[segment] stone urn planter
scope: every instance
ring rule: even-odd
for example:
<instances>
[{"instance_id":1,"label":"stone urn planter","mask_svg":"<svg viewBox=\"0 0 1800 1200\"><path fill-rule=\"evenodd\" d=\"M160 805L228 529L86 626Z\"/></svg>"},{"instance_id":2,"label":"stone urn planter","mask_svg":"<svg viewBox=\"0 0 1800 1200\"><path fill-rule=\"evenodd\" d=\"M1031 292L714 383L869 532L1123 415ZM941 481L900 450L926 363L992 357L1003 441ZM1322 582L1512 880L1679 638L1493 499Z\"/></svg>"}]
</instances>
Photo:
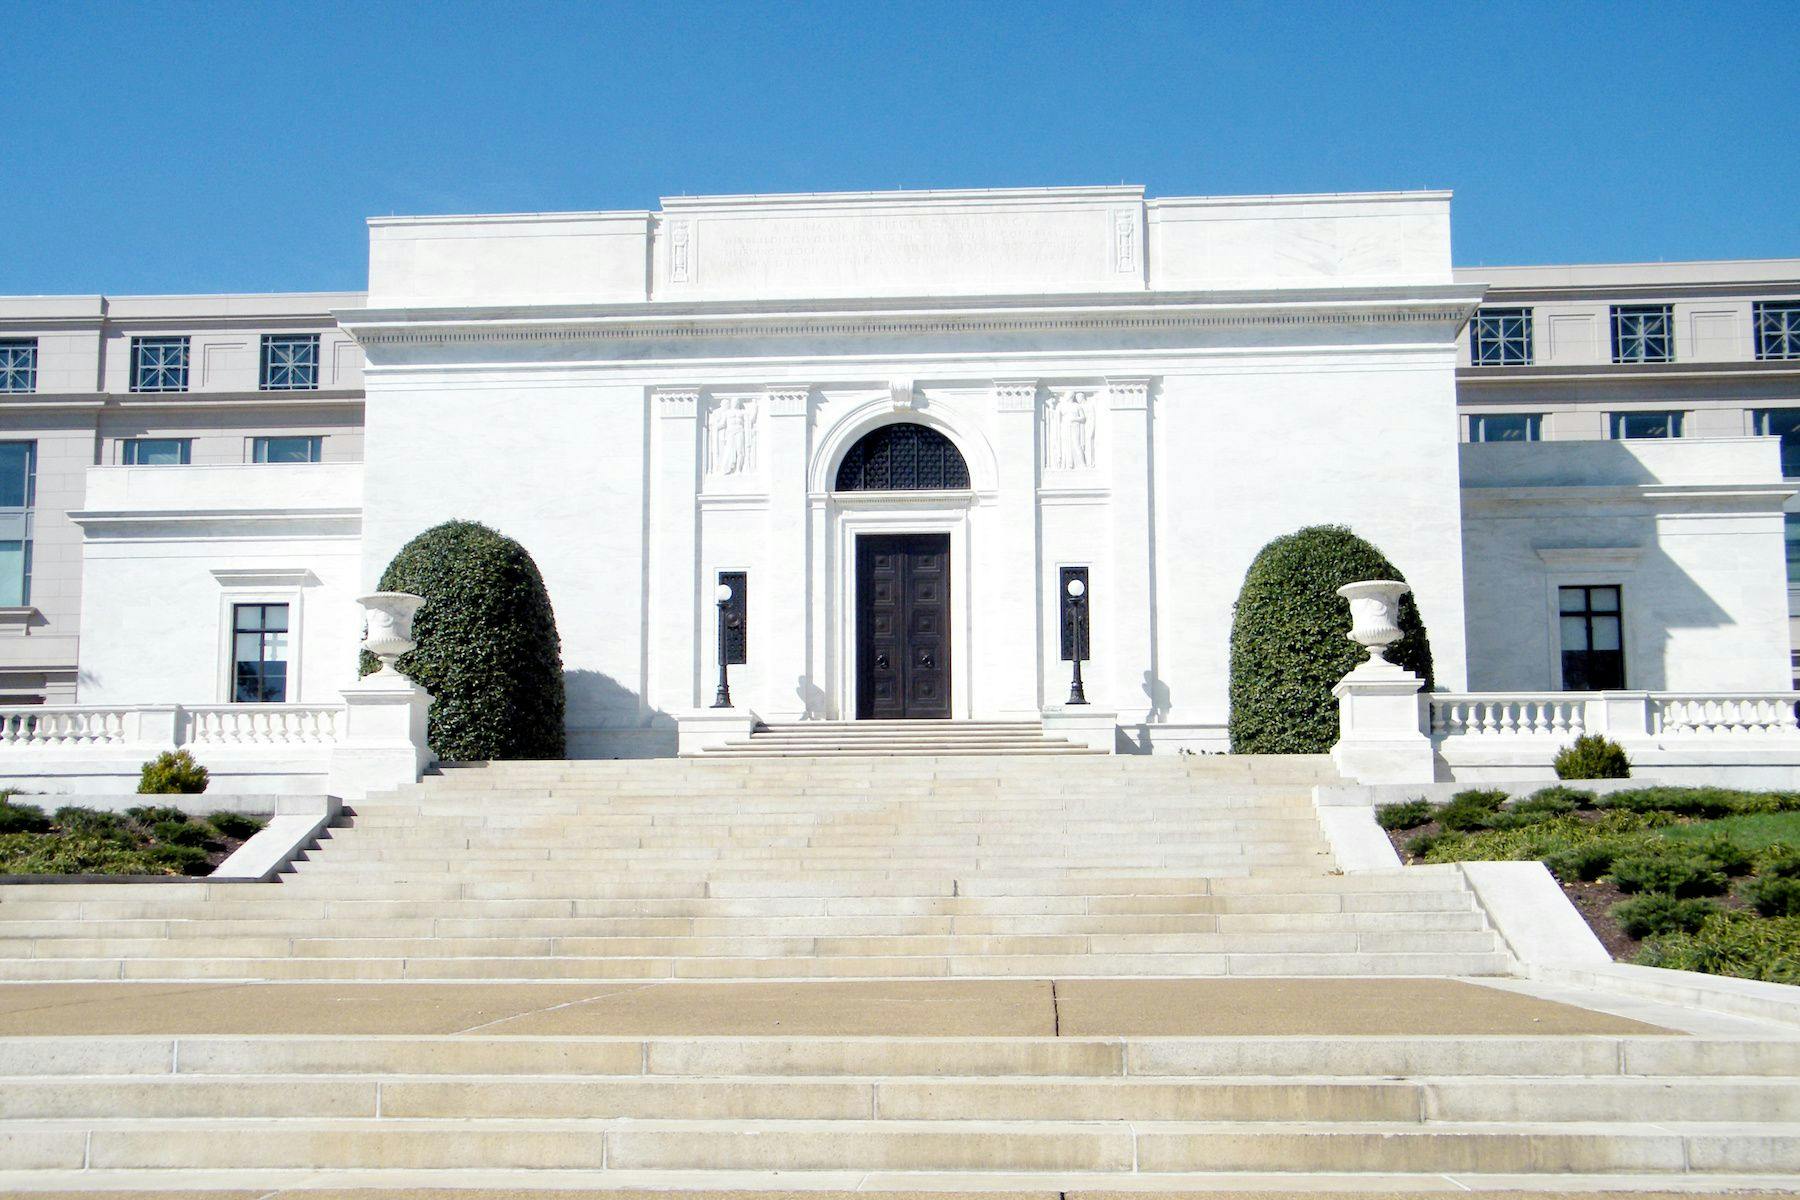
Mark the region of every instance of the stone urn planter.
<instances>
[{"instance_id":1,"label":"stone urn planter","mask_svg":"<svg viewBox=\"0 0 1800 1200\"><path fill-rule=\"evenodd\" d=\"M366 630L362 646L380 660L379 676L404 678L395 666L397 658L415 648L416 643L412 638L412 624L415 613L425 602L425 598L415 594L400 592L379 592L357 598L366 613Z\"/></svg>"},{"instance_id":2,"label":"stone urn planter","mask_svg":"<svg viewBox=\"0 0 1800 1200\"><path fill-rule=\"evenodd\" d=\"M1400 598L1411 589L1405 582L1389 580L1371 580L1351 583L1337 589L1337 594L1349 601L1353 628L1345 635L1351 640L1368 648L1370 664L1386 664L1385 651L1403 634L1398 624L1398 606Z\"/></svg>"}]
</instances>

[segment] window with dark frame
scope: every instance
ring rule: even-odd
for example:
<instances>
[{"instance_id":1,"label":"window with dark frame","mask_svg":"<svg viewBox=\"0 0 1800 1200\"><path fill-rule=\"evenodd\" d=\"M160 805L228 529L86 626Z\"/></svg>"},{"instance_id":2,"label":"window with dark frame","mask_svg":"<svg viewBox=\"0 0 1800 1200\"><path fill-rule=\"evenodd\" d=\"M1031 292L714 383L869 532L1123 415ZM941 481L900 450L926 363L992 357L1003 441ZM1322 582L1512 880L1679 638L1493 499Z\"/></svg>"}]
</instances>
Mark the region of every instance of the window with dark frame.
<instances>
[{"instance_id":1,"label":"window with dark frame","mask_svg":"<svg viewBox=\"0 0 1800 1200\"><path fill-rule=\"evenodd\" d=\"M1480 308L1470 323L1471 366L1496 366L1529 365L1532 361L1532 310L1528 308Z\"/></svg>"},{"instance_id":2,"label":"window with dark frame","mask_svg":"<svg viewBox=\"0 0 1800 1200\"><path fill-rule=\"evenodd\" d=\"M1683 413L1679 411L1664 410L1658 411L1616 412L1610 415L1610 437L1616 440L1656 439L1680 438L1683 433Z\"/></svg>"},{"instance_id":3,"label":"window with dark frame","mask_svg":"<svg viewBox=\"0 0 1800 1200\"><path fill-rule=\"evenodd\" d=\"M1613 362L1618 363L1661 363L1674 361L1672 305L1647 305L1643 306L1614 306L1611 310Z\"/></svg>"},{"instance_id":4,"label":"window with dark frame","mask_svg":"<svg viewBox=\"0 0 1800 1200\"><path fill-rule=\"evenodd\" d=\"M29 393L36 391L38 356L38 345L36 339L0 339L0 393Z\"/></svg>"},{"instance_id":5,"label":"window with dark frame","mask_svg":"<svg viewBox=\"0 0 1800 1200\"><path fill-rule=\"evenodd\" d=\"M134 438L123 441L121 459L123 465L146 466L189 465L191 458L191 438Z\"/></svg>"},{"instance_id":6,"label":"window with dark frame","mask_svg":"<svg viewBox=\"0 0 1800 1200\"><path fill-rule=\"evenodd\" d=\"M1469 440L1476 443L1499 442L1533 442L1541 440L1541 414L1474 414L1469 417Z\"/></svg>"},{"instance_id":7,"label":"window with dark frame","mask_svg":"<svg viewBox=\"0 0 1800 1200\"><path fill-rule=\"evenodd\" d=\"M1754 428L1757 435L1779 437L1782 474L1786 477L1800 477L1800 408L1761 409L1754 413Z\"/></svg>"},{"instance_id":8,"label":"window with dark frame","mask_svg":"<svg viewBox=\"0 0 1800 1200\"><path fill-rule=\"evenodd\" d=\"M322 436L278 436L258 437L253 440L253 462L258 463L316 463L322 461Z\"/></svg>"},{"instance_id":9,"label":"window with dark frame","mask_svg":"<svg viewBox=\"0 0 1800 1200\"><path fill-rule=\"evenodd\" d=\"M261 342L260 389L265 390L312 390L318 388L318 372L320 339L318 334L284 335L263 335Z\"/></svg>"},{"instance_id":10,"label":"window with dark frame","mask_svg":"<svg viewBox=\"0 0 1800 1200\"><path fill-rule=\"evenodd\" d=\"M0 442L0 607L23 607L30 604L33 542L33 511L35 500L35 441Z\"/></svg>"},{"instance_id":11,"label":"window with dark frame","mask_svg":"<svg viewBox=\"0 0 1800 1200\"><path fill-rule=\"evenodd\" d=\"M189 337L135 337L131 339L131 373L129 387L132 392L167 392L188 390L189 368Z\"/></svg>"},{"instance_id":12,"label":"window with dark frame","mask_svg":"<svg viewBox=\"0 0 1800 1200\"><path fill-rule=\"evenodd\" d=\"M281 703L286 701L288 668L288 604L234 604L233 611L233 701L240 703Z\"/></svg>"},{"instance_id":13,"label":"window with dark frame","mask_svg":"<svg viewBox=\"0 0 1800 1200\"><path fill-rule=\"evenodd\" d=\"M1755 331L1755 357L1759 360L1800 359L1800 301L1782 301L1754 302L1753 307L1753 324Z\"/></svg>"},{"instance_id":14,"label":"window with dark frame","mask_svg":"<svg viewBox=\"0 0 1800 1200\"><path fill-rule=\"evenodd\" d=\"M1622 641L1621 589L1616 585L1575 585L1559 587L1559 621L1562 667L1562 688L1566 691L1618 690L1625 687L1625 668Z\"/></svg>"}]
</instances>

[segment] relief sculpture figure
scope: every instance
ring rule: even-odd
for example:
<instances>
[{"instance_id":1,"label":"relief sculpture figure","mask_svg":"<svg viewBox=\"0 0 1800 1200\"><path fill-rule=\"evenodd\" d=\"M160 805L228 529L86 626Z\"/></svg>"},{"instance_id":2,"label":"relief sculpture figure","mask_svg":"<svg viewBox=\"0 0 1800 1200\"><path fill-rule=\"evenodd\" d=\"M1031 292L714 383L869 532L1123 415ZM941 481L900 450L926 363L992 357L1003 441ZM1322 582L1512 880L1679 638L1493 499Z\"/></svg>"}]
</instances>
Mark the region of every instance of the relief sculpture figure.
<instances>
[{"instance_id":1,"label":"relief sculpture figure","mask_svg":"<svg viewBox=\"0 0 1800 1200\"><path fill-rule=\"evenodd\" d=\"M744 473L754 465L756 446L756 410L752 401L742 396L723 399L710 413L708 424L708 458L710 474L727 475Z\"/></svg>"},{"instance_id":2,"label":"relief sculpture figure","mask_svg":"<svg viewBox=\"0 0 1800 1200\"><path fill-rule=\"evenodd\" d=\"M1067 471L1092 469L1094 462L1094 425L1087 392L1064 393L1053 398L1045 413L1045 466L1047 470Z\"/></svg>"}]
</instances>

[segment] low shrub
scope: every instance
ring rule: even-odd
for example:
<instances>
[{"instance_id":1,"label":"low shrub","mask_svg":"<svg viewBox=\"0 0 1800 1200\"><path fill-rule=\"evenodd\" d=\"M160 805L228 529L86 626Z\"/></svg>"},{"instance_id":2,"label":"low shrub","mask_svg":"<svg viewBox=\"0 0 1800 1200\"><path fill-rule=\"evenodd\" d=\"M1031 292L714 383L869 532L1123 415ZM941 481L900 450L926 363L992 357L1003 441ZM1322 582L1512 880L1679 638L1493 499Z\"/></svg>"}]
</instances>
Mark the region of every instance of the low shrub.
<instances>
[{"instance_id":1,"label":"low shrub","mask_svg":"<svg viewBox=\"0 0 1800 1200\"><path fill-rule=\"evenodd\" d=\"M1621 890L1630 893L1646 893L1685 897L1722 894L1728 886L1727 875L1714 861L1700 854L1663 849L1635 853L1617 858L1610 869L1610 878Z\"/></svg>"},{"instance_id":2,"label":"low shrub","mask_svg":"<svg viewBox=\"0 0 1800 1200\"><path fill-rule=\"evenodd\" d=\"M130 828L125 818L119 814L78 806L62 806L54 812L54 824L68 834L111 838L116 839L129 836Z\"/></svg>"},{"instance_id":3,"label":"low shrub","mask_svg":"<svg viewBox=\"0 0 1800 1200\"><path fill-rule=\"evenodd\" d=\"M189 819L188 814L178 808L170 806L136 806L126 810L126 816L147 830L160 822L185 822Z\"/></svg>"},{"instance_id":4,"label":"low shrub","mask_svg":"<svg viewBox=\"0 0 1800 1200\"><path fill-rule=\"evenodd\" d=\"M1800 878L1760 875L1744 882L1739 888L1738 895L1764 917L1800 917Z\"/></svg>"},{"instance_id":5,"label":"low shrub","mask_svg":"<svg viewBox=\"0 0 1800 1200\"><path fill-rule=\"evenodd\" d=\"M1630 778L1630 764L1624 749L1618 744L1598 735L1590 734L1577 737L1574 742L1556 755L1553 765L1559 779L1571 780Z\"/></svg>"},{"instance_id":6,"label":"low shrub","mask_svg":"<svg viewBox=\"0 0 1800 1200\"><path fill-rule=\"evenodd\" d=\"M1567 815L1576 812L1580 806L1572 796L1561 794L1561 789L1545 789L1511 805L1509 811L1516 816L1528 816L1536 818Z\"/></svg>"},{"instance_id":7,"label":"low shrub","mask_svg":"<svg viewBox=\"0 0 1800 1200\"><path fill-rule=\"evenodd\" d=\"M1377 823L1385 830L1406 830L1426 824L1432 819L1433 805L1421 798L1403 802L1379 806L1376 810Z\"/></svg>"},{"instance_id":8,"label":"low shrub","mask_svg":"<svg viewBox=\"0 0 1800 1200\"><path fill-rule=\"evenodd\" d=\"M1663 934L1649 940L1636 958L1638 964L1800 985L1800 917L1759 917L1743 911L1725 911L1711 915L1696 932Z\"/></svg>"},{"instance_id":9,"label":"low shrub","mask_svg":"<svg viewBox=\"0 0 1800 1200\"><path fill-rule=\"evenodd\" d=\"M265 827L266 822L256 817L236 812L217 812L207 817L207 822L223 836L239 840L247 840Z\"/></svg>"},{"instance_id":10,"label":"low shrub","mask_svg":"<svg viewBox=\"0 0 1800 1200\"><path fill-rule=\"evenodd\" d=\"M160 868L168 868L185 875L206 875L211 870L207 853L203 847L188 845L161 843L147 848L149 859Z\"/></svg>"},{"instance_id":11,"label":"low shrub","mask_svg":"<svg viewBox=\"0 0 1800 1200\"><path fill-rule=\"evenodd\" d=\"M1420 834L1408 840L1405 845L1405 852L1409 857L1430 861L1430 856L1434 849L1445 841L1445 834Z\"/></svg>"},{"instance_id":12,"label":"low shrub","mask_svg":"<svg viewBox=\"0 0 1800 1200\"><path fill-rule=\"evenodd\" d=\"M1464 832L1495 827L1496 818L1502 804L1507 798L1507 793L1501 790L1470 789L1455 794L1445 806L1436 812L1438 823L1446 830Z\"/></svg>"},{"instance_id":13,"label":"low shrub","mask_svg":"<svg viewBox=\"0 0 1800 1200\"><path fill-rule=\"evenodd\" d=\"M1755 862L1755 872L1758 877L1800 879L1800 846L1780 844L1765 849Z\"/></svg>"},{"instance_id":14,"label":"low shrub","mask_svg":"<svg viewBox=\"0 0 1800 1200\"><path fill-rule=\"evenodd\" d=\"M1713 900L1697 898L1681 899L1665 894L1649 894L1622 901L1612 906L1610 913L1628 936L1639 938L1676 932L1691 932L1701 928L1707 917L1720 910Z\"/></svg>"},{"instance_id":15,"label":"low shrub","mask_svg":"<svg viewBox=\"0 0 1800 1200\"><path fill-rule=\"evenodd\" d=\"M0 835L0 874L166 874L171 867L147 848L122 845L117 839L87 835L52 837L24 834L20 835Z\"/></svg>"},{"instance_id":16,"label":"low shrub","mask_svg":"<svg viewBox=\"0 0 1800 1200\"><path fill-rule=\"evenodd\" d=\"M202 847L214 838L213 830L206 824L183 820L179 821L160 821L151 826L151 832L158 842L179 846Z\"/></svg>"},{"instance_id":17,"label":"low shrub","mask_svg":"<svg viewBox=\"0 0 1800 1200\"><path fill-rule=\"evenodd\" d=\"M208 771L194 760L189 751L163 751L157 758L143 764L136 793L146 795L169 794L199 794L205 791L209 781Z\"/></svg>"},{"instance_id":18,"label":"low shrub","mask_svg":"<svg viewBox=\"0 0 1800 1200\"><path fill-rule=\"evenodd\" d=\"M1567 882L1591 882L1597 880L1610 869L1618 852L1617 845L1607 838L1592 841L1547 853L1543 859L1546 866L1558 879Z\"/></svg>"},{"instance_id":19,"label":"low shrub","mask_svg":"<svg viewBox=\"0 0 1800 1200\"><path fill-rule=\"evenodd\" d=\"M1559 784L1547 786L1534 792L1520 804L1526 804L1543 800L1566 800L1577 809L1586 810L1595 808L1596 794L1590 791L1567 787Z\"/></svg>"},{"instance_id":20,"label":"low shrub","mask_svg":"<svg viewBox=\"0 0 1800 1200\"><path fill-rule=\"evenodd\" d=\"M31 804L16 803L9 798L0 800L0 834L23 833L39 833L49 828L50 822L42 808Z\"/></svg>"},{"instance_id":21,"label":"low shrub","mask_svg":"<svg viewBox=\"0 0 1800 1200\"><path fill-rule=\"evenodd\" d=\"M1729 837L1715 834L1691 845L1695 853L1709 860L1728 876L1740 876L1750 873L1756 856L1749 850L1735 843Z\"/></svg>"}]
</instances>

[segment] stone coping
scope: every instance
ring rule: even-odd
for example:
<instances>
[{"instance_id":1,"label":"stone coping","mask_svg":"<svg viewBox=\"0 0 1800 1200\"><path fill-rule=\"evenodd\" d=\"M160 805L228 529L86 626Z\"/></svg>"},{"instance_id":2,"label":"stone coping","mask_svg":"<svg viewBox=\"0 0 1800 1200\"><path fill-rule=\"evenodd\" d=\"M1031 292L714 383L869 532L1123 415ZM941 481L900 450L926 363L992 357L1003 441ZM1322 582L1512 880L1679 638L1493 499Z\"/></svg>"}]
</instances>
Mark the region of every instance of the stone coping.
<instances>
[{"instance_id":1,"label":"stone coping","mask_svg":"<svg viewBox=\"0 0 1800 1200\"><path fill-rule=\"evenodd\" d=\"M943 1037L1520 1036L1669 1034L1659 1026L1472 982L1444 978L1053 979L1049 980L561 983L0 983L0 1036L231 1035L447 1035L516 1036Z\"/></svg>"}]
</instances>

